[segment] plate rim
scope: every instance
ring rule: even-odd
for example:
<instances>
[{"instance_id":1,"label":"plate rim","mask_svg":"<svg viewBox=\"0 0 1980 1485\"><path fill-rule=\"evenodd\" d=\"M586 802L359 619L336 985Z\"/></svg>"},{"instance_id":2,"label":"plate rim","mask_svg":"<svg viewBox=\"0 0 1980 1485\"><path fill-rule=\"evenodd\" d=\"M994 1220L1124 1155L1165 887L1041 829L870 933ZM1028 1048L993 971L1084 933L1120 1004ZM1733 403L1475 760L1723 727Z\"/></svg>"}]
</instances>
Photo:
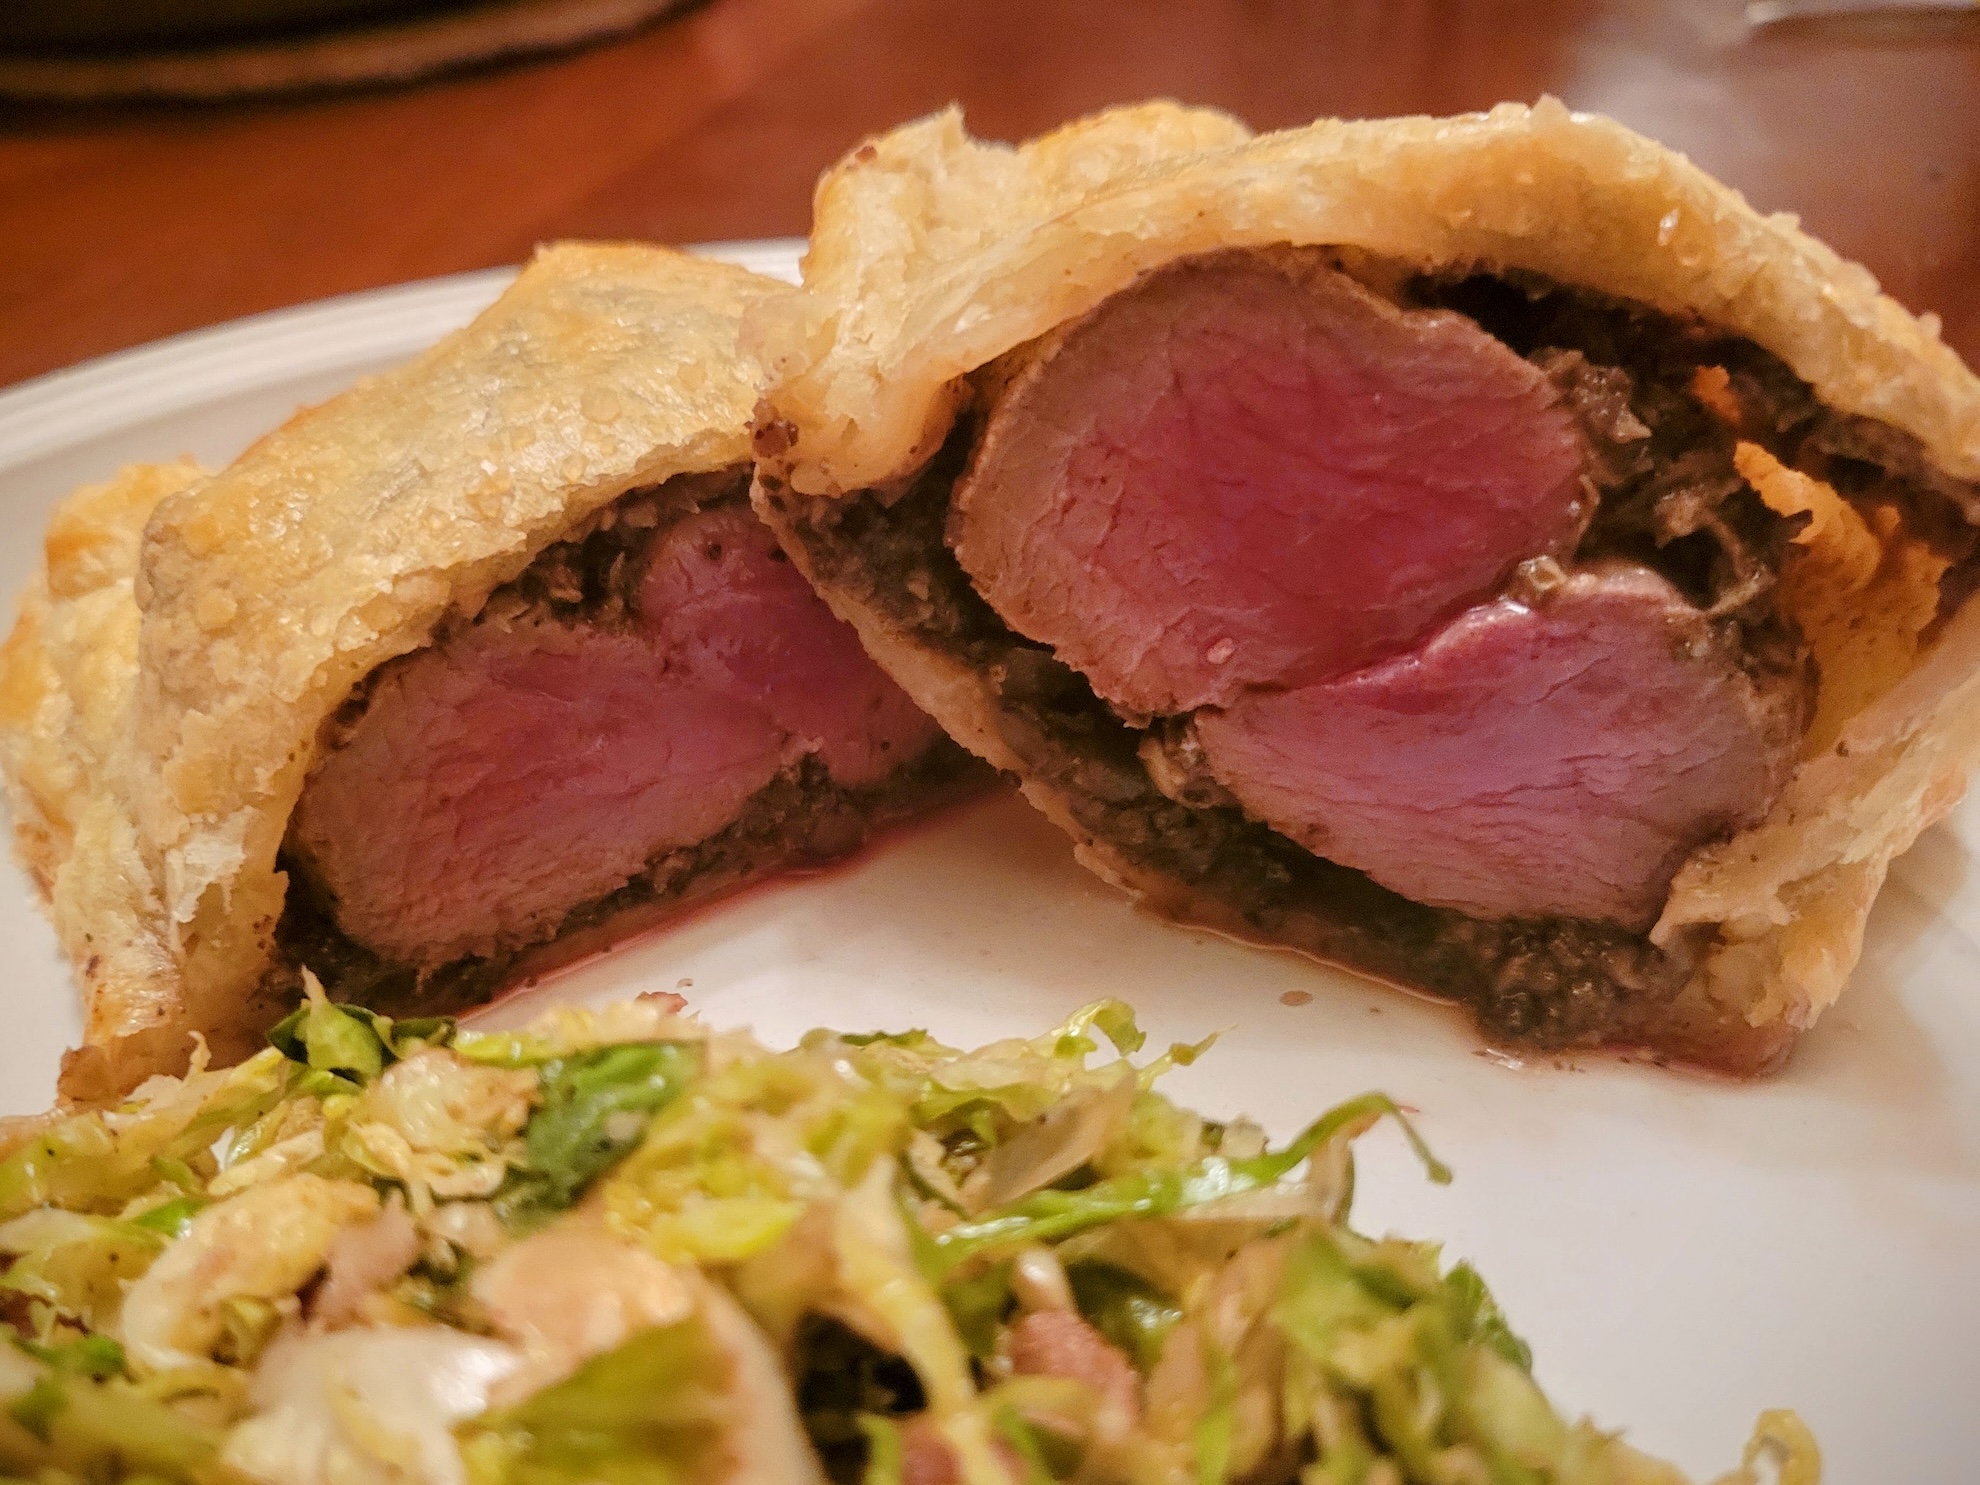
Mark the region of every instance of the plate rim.
<instances>
[{"instance_id":1,"label":"plate rim","mask_svg":"<svg viewBox=\"0 0 1980 1485\"><path fill-rule=\"evenodd\" d=\"M412 355L464 323L495 298L519 271L519 264L428 278L307 301L168 336L42 374L0 391L0 474L112 432L298 376L376 364L381 357ZM785 237L696 243L681 249L792 282L806 239Z\"/></svg>"}]
</instances>

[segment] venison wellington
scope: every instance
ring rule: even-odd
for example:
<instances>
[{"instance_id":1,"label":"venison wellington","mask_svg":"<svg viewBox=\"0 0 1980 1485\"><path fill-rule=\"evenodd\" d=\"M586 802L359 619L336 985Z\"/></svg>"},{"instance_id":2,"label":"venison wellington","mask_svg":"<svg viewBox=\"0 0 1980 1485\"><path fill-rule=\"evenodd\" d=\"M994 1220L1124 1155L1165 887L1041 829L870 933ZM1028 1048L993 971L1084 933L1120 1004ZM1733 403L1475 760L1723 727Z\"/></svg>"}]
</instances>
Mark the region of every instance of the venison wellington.
<instances>
[{"instance_id":1,"label":"venison wellington","mask_svg":"<svg viewBox=\"0 0 1980 1485\"><path fill-rule=\"evenodd\" d=\"M1980 732L1979 383L1925 322L1880 295L1869 275L1648 140L1550 101L1461 118L1332 123L1257 138L1226 116L1161 104L1111 111L1015 149L971 141L952 111L865 144L824 179L802 293L759 306L746 333L770 369L757 420L757 505L804 572L911 695L1073 835L1083 861L1167 914L1288 947L1469 1006L1493 1038L1521 1046L1632 1045L1740 1072L1768 1069L1842 989L1889 861L1956 800Z\"/></svg>"},{"instance_id":2,"label":"venison wellington","mask_svg":"<svg viewBox=\"0 0 1980 1485\"><path fill-rule=\"evenodd\" d=\"M0 740L21 851L42 888L86 998L86 1045L64 1065L64 1095L92 1100L185 1064L195 1030L225 1059L251 1049L311 967L351 998L395 1012L458 1009L514 978L777 865L843 854L872 823L960 785L976 772L812 593L748 506L748 419L759 371L736 347L741 313L778 286L738 269L644 246L568 246L545 250L492 309L421 357L297 417L211 478L189 465L138 468L68 498L49 529L46 566L0 659Z\"/></svg>"}]
</instances>

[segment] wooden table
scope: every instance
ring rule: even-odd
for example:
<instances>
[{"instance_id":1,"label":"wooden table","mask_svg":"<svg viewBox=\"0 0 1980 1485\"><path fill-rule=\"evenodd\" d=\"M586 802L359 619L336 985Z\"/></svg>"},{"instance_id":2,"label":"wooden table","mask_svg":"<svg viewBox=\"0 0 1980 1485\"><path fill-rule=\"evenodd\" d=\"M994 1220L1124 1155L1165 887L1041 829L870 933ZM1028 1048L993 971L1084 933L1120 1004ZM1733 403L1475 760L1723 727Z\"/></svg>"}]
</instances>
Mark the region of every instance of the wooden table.
<instances>
[{"instance_id":1,"label":"wooden table","mask_svg":"<svg viewBox=\"0 0 1980 1485\"><path fill-rule=\"evenodd\" d=\"M1558 0L1465 4L1418 0L999 0L714 0L684 17L592 51L392 91L240 106L106 109L0 108L0 384L197 325L330 294L518 259L548 237L625 236L687 241L803 232L814 174L866 134L959 99L978 133L1018 138L1107 103L1158 94L1224 106L1265 127L1321 116L1460 111L1553 91L1575 107L1603 110L1690 153L1765 208L1792 210L1841 250L1866 262L1903 302L1941 314L1949 341L1980 363L1980 22L1960 19L1786 27L1749 37L1736 0L1601 5Z\"/></svg>"}]
</instances>

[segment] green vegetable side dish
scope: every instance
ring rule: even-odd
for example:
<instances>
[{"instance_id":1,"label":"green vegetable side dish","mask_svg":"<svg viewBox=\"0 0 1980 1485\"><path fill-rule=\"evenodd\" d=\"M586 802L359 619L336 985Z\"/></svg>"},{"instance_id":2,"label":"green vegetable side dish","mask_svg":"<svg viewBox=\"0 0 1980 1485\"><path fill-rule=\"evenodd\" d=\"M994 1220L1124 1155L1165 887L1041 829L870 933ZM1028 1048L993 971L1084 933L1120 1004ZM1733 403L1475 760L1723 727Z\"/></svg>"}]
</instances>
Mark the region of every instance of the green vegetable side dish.
<instances>
[{"instance_id":1,"label":"green vegetable side dish","mask_svg":"<svg viewBox=\"0 0 1980 1485\"><path fill-rule=\"evenodd\" d=\"M704 1028L662 997L551 1015L520 1033L478 1033L333 1005L311 981L309 999L247 1063L149 1083L122 1106L33 1122L0 1161L0 1447L0 1478L49 1485L591 1485L1042 1485L1677 1485L1676 1471L1553 1409L1530 1377L1528 1353L1469 1266L1445 1267L1435 1244L1362 1236L1348 1225L1354 1139L1381 1118L1399 1120L1434 1180L1450 1179L1388 1097L1372 1093L1341 1104L1279 1150L1249 1121L1215 1122L1176 1106L1153 1085L1205 1044L1135 1063L1143 1041L1127 1006L1103 1001L1044 1035L961 1052L920 1033L813 1034L786 1052ZM1770 1412L1726 1485L1816 1485L1820 1456L1798 1418Z\"/></svg>"}]
</instances>

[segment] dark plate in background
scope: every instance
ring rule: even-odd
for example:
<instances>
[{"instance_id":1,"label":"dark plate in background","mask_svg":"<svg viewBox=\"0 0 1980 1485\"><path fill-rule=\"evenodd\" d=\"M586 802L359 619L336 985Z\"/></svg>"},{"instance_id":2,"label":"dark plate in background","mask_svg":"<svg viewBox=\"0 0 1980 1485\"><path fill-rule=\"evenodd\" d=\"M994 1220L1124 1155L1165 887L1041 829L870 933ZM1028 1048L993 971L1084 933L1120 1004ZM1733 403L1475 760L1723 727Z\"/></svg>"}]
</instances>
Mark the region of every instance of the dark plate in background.
<instances>
[{"instance_id":1,"label":"dark plate in background","mask_svg":"<svg viewBox=\"0 0 1980 1485\"><path fill-rule=\"evenodd\" d=\"M432 74L567 49L634 30L695 0L38 0L0 0L0 100L68 105L137 101L224 102L246 97L404 84Z\"/></svg>"},{"instance_id":2,"label":"dark plate in background","mask_svg":"<svg viewBox=\"0 0 1980 1485\"><path fill-rule=\"evenodd\" d=\"M461 8L469 0L21 0L0 6L0 49L19 52L102 52L163 47L199 47L250 40L275 39L353 24L403 20Z\"/></svg>"}]
</instances>

